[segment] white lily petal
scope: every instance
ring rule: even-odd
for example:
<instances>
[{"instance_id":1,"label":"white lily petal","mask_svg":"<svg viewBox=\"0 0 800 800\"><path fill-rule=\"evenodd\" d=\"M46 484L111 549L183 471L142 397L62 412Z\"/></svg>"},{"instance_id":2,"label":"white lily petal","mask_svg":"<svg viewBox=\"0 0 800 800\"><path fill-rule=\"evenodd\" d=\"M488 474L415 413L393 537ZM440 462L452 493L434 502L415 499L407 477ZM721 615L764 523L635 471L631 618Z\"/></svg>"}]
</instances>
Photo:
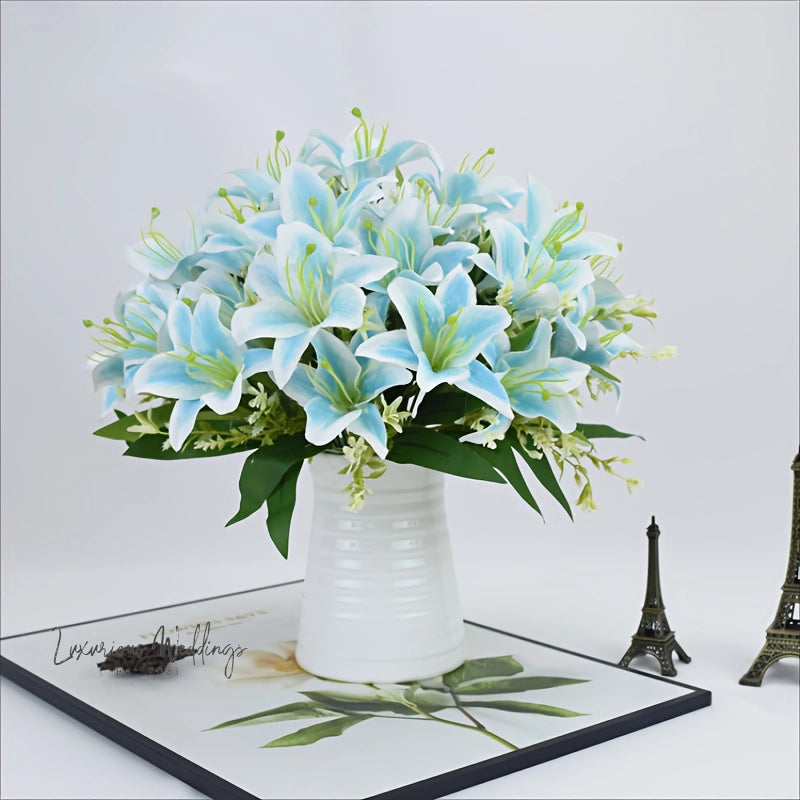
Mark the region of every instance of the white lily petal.
<instances>
[{"instance_id":1,"label":"white lily petal","mask_svg":"<svg viewBox=\"0 0 800 800\"><path fill-rule=\"evenodd\" d=\"M176 452L180 450L193 429L198 412L203 407L203 401L199 399L193 400L178 400L175 404L171 413L168 427L170 444Z\"/></svg>"},{"instance_id":2,"label":"white lily petal","mask_svg":"<svg viewBox=\"0 0 800 800\"><path fill-rule=\"evenodd\" d=\"M417 369L419 358L410 345L407 330L394 330L386 332L375 334L360 344L355 352L356 356L399 365L408 369Z\"/></svg>"},{"instance_id":3,"label":"white lily petal","mask_svg":"<svg viewBox=\"0 0 800 800\"><path fill-rule=\"evenodd\" d=\"M245 379L254 374L261 372L269 372L272 370L273 358L273 351L265 348L253 348L245 351L243 357L243 368L242 375Z\"/></svg>"},{"instance_id":4,"label":"white lily petal","mask_svg":"<svg viewBox=\"0 0 800 800\"><path fill-rule=\"evenodd\" d=\"M479 361L474 361L469 365L468 374L465 378L452 382L460 389L482 400L505 416L513 417L513 412L505 389L496 375Z\"/></svg>"},{"instance_id":5,"label":"white lily petal","mask_svg":"<svg viewBox=\"0 0 800 800\"><path fill-rule=\"evenodd\" d=\"M272 296L277 292L283 293L286 289L285 282L281 282L278 265L274 255L262 252L255 257L249 267L245 281L245 287L260 298L267 298Z\"/></svg>"},{"instance_id":6,"label":"white lily petal","mask_svg":"<svg viewBox=\"0 0 800 800\"><path fill-rule=\"evenodd\" d=\"M534 237L543 238L549 231L555 208L555 204L552 196L548 189L540 181L529 175L528 180L526 220L526 226L528 237Z\"/></svg>"},{"instance_id":7,"label":"white lily petal","mask_svg":"<svg viewBox=\"0 0 800 800\"><path fill-rule=\"evenodd\" d=\"M310 400L319 395L312 381L311 376L313 372L312 368L302 363L294 372L289 380L283 388L283 392L302 406L305 406Z\"/></svg>"},{"instance_id":8,"label":"white lily petal","mask_svg":"<svg viewBox=\"0 0 800 800\"><path fill-rule=\"evenodd\" d=\"M310 328L293 337L276 340L273 351L273 373L275 382L278 388L283 388L291 377L308 345L316 332L316 328Z\"/></svg>"},{"instance_id":9,"label":"white lily petal","mask_svg":"<svg viewBox=\"0 0 800 800\"><path fill-rule=\"evenodd\" d=\"M242 389L242 374L238 373L229 390L216 389L202 396L201 400L217 414L223 415L233 412L238 406L241 399Z\"/></svg>"},{"instance_id":10,"label":"white lily petal","mask_svg":"<svg viewBox=\"0 0 800 800\"><path fill-rule=\"evenodd\" d=\"M184 361L167 353L162 353L151 358L137 371L133 383L134 390L138 393L183 400L193 400L199 398L206 392L213 388L213 384L189 375Z\"/></svg>"},{"instance_id":11,"label":"white lily petal","mask_svg":"<svg viewBox=\"0 0 800 800\"><path fill-rule=\"evenodd\" d=\"M307 415L306 438L311 444L324 445L328 444L341 433L351 423L361 415L361 410L354 410L344 413L336 409L326 397L316 396L306 404L305 409Z\"/></svg>"},{"instance_id":12,"label":"white lily petal","mask_svg":"<svg viewBox=\"0 0 800 800\"><path fill-rule=\"evenodd\" d=\"M440 303L436 299L431 291L421 284L405 278L399 277L394 279L387 289L388 293L404 322L412 348L417 352L423 352L423 342L430 338L431 333L435 337L445 321L445 315Z\"/></svg>"},{"instance_id":13,"label":"white lily petal","mask_svg":"<svg viewBox=\"0 0 800 800\"><path fill-rule=\"evenodd\" d=\"M167 317L167 329L174 349L187 348L191 348L191 335L192 325L191 312L187 305L180 301L176 300L170 306Z\"/></svg>"},{"instance_id":14,"label":"white lily petal","mask_svg":"<svg viewBox=\"0 0 800 800\"><path fill-rule=\"evenodd\" d=\"M299 162L293 162L283 172L279 193L281 210L287 222L299 221L332 236L336 231L331 230L337 211L336 199L332 191L321 177L310 167ZM281 228L277 228L279 238Z\"/></svg>"},{"instance_id":15,"label":"white lily petal","mask_svg":"<svg viewBox=\"0 0 800 800\"><path fill-rule=\"evenodd\" d=\"M314 337L312 343L320 365L320 372L323 370L336 377L337 381L349 388L357 384L361 371L360 365L346 344L332 334L324 330L319 330Z\"/></svg>"},{"instance_id":16,"label":"white lily petal","mask_svg":"<svg viewBox=\"0 0 800 800\"><path fill-rule=\"evenodd\" d=\"M363 437L380 458L385 458L388 453L386 428L379 410L373 403L361 407L361 415L348 424L347 429L355 435Z\"/></svg>"},{"instance_id":17,"label":"white lily petal","mask_svg":"<svg viewBox=\"0 0 800 800\"><path fill-rule=\"evenodd\" d=\"M441 369L437 371L433 370L426 356L422 354L419 359L419 364L417 369L416 380L418 385L423 393L427 394L434 388L443 383L447 383L459 385L459 381L466 379L469 375L469 368L459 367L450 367Z\"/></svg>"},{"instance_id":18,"label":"white lily petal","mask_svg":"<svg viewBox=\"0 0 800 800\"><path fill-rule=\"evenodd\" d=\"M469 306L476 306L476 287L461 266L454 267L439 285L436 291L436 299L440 302L446 318Z\"/></svg>"},{"instance_id":19,"label":"white lily petal","mask_svg":"<svg viewBox=\"0 0 800 800\"><path fill-rule=\"evenodd\" d=\"M350 283L336 288L331 295L328 315L320 324L326 327L336 327L351 330L357 329L362 323L366 297L362 290Z\"/></svg>"},{"instance_id":20,"label":"white lily petal","mask_svg":"<svg viewBox=\"0 0 800 800\"><path fill-rule=\"evenodd\" d=\"M258 338L285 338L298 335L311 326L300 310L293 304L279 295L275 295L252 306L246 306L238 309L234 312L231 322L232 337L240 344Z\"/></svg>"}]
</instances>

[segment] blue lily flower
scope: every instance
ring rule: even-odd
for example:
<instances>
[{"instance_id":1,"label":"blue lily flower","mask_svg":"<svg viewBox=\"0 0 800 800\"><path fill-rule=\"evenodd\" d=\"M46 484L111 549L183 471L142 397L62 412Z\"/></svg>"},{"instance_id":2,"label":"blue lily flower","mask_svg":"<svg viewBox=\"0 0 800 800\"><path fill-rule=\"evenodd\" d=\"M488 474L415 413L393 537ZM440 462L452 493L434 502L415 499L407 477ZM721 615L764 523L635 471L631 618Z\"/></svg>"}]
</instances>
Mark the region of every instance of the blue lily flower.
<instances>
[{"instance_id":1,"label":"blue lily flower","mask_svg":"<svg viewBox=\"0 0 800 800\"><path fill-rule=\"evenodd\" d=\"M496 337L494 343L497 349L486 355L495 370L502 374L501 382L508 394L510 403L515 412L528 418L543 417L551 421L564 433L574 431L577 420L578 407L577 400L569 393L581 385L589 371L589 366L564 357L551 357L552 328L548 320L540 320L529 346L522 351L512 352L509 347L507 337Z\"/></svg>"},{"instance_id":2,"label":"blue lily flower","mask_svg":"<svg viewBox=\"0 0 800 800\"><path fill-rule=\"evenodd\" d=\"M219 415L230 413L236 409L241 399L243 380L255 373L272 370L272 350L258 348L248 349L238 344L219 319L220 299L212 294L202 294L192 312L183 301L175 301L169 309L167 321L172 349L154 356L144 363L136 374L133 384L137 392L177 399L169 420L169 441L174 450L180 450L194 426L197 414L206 405Z\"/></svg>"},{"instance_id":3,"label":"blue lily flower","mask_svg":"<svg viewBox=\"0 0 800 800\"><path fill-rule=\"evenodd\" d=\"M275 134L274 148L267 154L263 168L259 164L259 159L256 160L256 168L234 170L232 174L236 175L242 182L243 186L238 186L228 189L228 194L235 197L243 198L248 202L258 211L279 210L280 206L278 191L283 169L291 163L291 156L287 147L282 144L286 134L278 129Z\"/></svg>"},{"instance_id":4,"label":"blue lily flower","mask_svg":"<svg viewBox=\"0 0 800 800\"><path fill-rule=\"evenodd\" d=\"M234 339L241 343L260 337L274 338L274 379L279 388L283 388L297 366L302 355L317 332L325 327L355 330L362 325L366 297L361 287L379 279L396 267L394 259L373 255L356 255L334 247L326 236L304 223L297 221L279 227L274 254L260 253L248 270L245 287L261 299L256 304L240 308L234 313L231 324Z\"/></svg>"},{"instance_id":5,"label":"blue lily flower","mask_svg":"<svg viewBox=\"0 0 800 800\"><path fill-rule=\"evenodd\" d=\"M253 168L243 168L231 172L242 181L243 186L237 186L227 189L227 194L233 197L243 198L251 203L261 211L270 211L279 210L280 206L278 197L279 181L265 169Z\"/></svg>"},{"instance_id":6,"label":"blue lily flower","mask_svg":"<svg viewBox=\"0 0 800 800\"><path fill-rule=\"evenodd\" d=\"M384 458L388 453L386 429L381 413L373 401L388 388L409 383L412 375L402 367L357 357L342 341L326 331L320 330L315 336L312 343L317 355L318 367L313 368L305 364L299 366L285 386L283 391L304 407L307 416L306 439L313 444L326 445L346 430L365 439L379 457Z\"/></svg>"},{"instance_id":7,"label":"blue lily flower","mask_svg":"<svg viewBox=\"0 0 800 800\"><path fill-rule=\"evenodd\" d=\"M512 416L507 394L496 375L476 358L493 336L508 326L512 320L504 309L498 306L477 306L475 287L462 267L456 267L443 280L434 294L419 282L401 277L396 278L388 287L388 293L405 324L406 328L373 335L358 347L356 354L415 370L420 393L415 406L415 412L425 394L442 383L450 383L479 398L502 413Z\"/></svg>"},{"instance_id":8,"label":"blue lily flower","mask_svg":"<svg viewBox=\"0 0 800 800\"><path fill-rule=\"evenodd\" d=\"M463 266L478 250L477 246L469 242L452 242L442 245L435 245L423 202L417 198L411 197L401 200L388 214L377 229L370 221L366 225L366 236L372 252L394 258L398 264L397 272L388 277L400 276L418 280L426 284L437 284L457 266Z\"/></svg>"},{"instance_id":9,"label":"blue lily flower","mask_svg":"<svg viewBox=\"0 0 800 800\"><path fill-rule=\"evenodd\" d=\"M86 321L86 325L99 329L103 336L95 340L102 350L94 357L97 362L91 374L95 390L103 390L103 413L107 412L120 400L126 397L136 372L143 363L161 350L168 341L166 330L167 311L176 297L176 288L164 282L144 282L135 289L118 296L115 309L115 320L108 318L99 325Z\"/></svg>"},{"instance_id":10,"label":"blue lily flower","mask_svg":"<svg viewBox=\"0 0 800 800\"><path fill-rule=\"evenodd\" d=\"M515 413L530 419L542 417L552 422L564 433L572 432L576 428L578 409L577 400L569 393L581 384L590 370L589 366L564 357L550 357L552 329L548 320L540 320L530 344L522 351L511 352L509 339L505 333L497 334L483 352L507 393L511 407ZM486 427L461 437L461 440L489 446L497 439L502 439L511 424L513 416L500 414Z\"/></svg>"},{"instance_id":11,"label":"blue lily flower","mask_svg":"<svg viewBox=\"0 0 800 800\"><path fill-rule=\"evenodd\" d=\"M553 317L562 303L575 297L580 290L594 281L594 274L588 260L559 260L552 256L546 248L533 242L529 242L516 225L502 217L494 221L490 228L493 239L493 258L482 252L471 259L499 284L497 302L508 310L519 325L541 316Z\"/></svg>"},{"instance_id":12,"label":"blue lily flower","mask_svg":"<svg viewBox=\"0 0 800 800\"><path fill-rule=\"evenodd\" d=\"M559 260L581 259L592 256L616 257L621 249L620 243L611 236L585 231L586 220L582 202L556 209L551 193L541 182L530 176L528 182L526 216L524 232L530 241L535 256L540 248Z\"/></svg>"},{"instance_id":13,"label":"blue lily flower","mask_svg":"<svg viewBox=\"0 0 800 800\"><path fill-rule=\"evenodd\" d=\"M428 218L437 236L445 234L459 240L469 240L480 232L481 222L494 213L513 209L526 192L511 178L487 174L482 164L483 160L494 151L490 149L473 167L453 172L444 172L439 178L429 173L415 173L404 184L406 191L411 190L424 200L428 213Z\"/></svg>"},{"instance_id":14,"label":"blue lily flower","mask_svg":"<svg viewBox=\"0 0 800 800\"><path fill-rule=\"evenodd\" d=\"M322 233L337 246L360 249L360 240L355 231L355 220L368 202L380 195L379 180L367 179L353 184L337 196L316 171L306 164L295 162L284 171L279 190L281 212L286 222L302 222Z\"/></svg>"},{"instance_id":15,"label":"blue lily flower","mask_svg":"<svg viewBox=\"0 0 800 800\"><path fill-rule=\"evenodd\" d=\"M475 204L483 207L486 214L509 211L515 207L524 195L524 191L513 179L503 176L484 174L474 169L448 173L444 177L440 199L454 206L460 204Z\"/></svg>"},{"instance_id":16,"label":"blue lily flower","mask_svg":"<svg viewBox=\"0 0 800 800\"><path fill-rule=\"evenodd\" d=\"M556 328L553 338L552 351L555 356L564 357L593 366L605 368L613 359L600 340L605 330L599 323L592 321L585 323L578 329L576 320L570 320L574 312L570 313L556 319Z\"/></svg>"},{"instance_id":17,"label":"blue lily flower","mask_svg":"<svg viewBox=\"0 0 800 800\"><path fill-rule=\"evenodd\" d=\"M92 356L89 362L95 364L92 370L92 380L95 391L101 391L102 403L101 415L105 415L109 411L122 399L126 396L126 371L122 353L118 352L107 356Z\"/></svg>"},{"instance_id":18,"label":"blue lily flower","mask_svg":"<svg viewBox=\"0 0 800 800\"><path fill-rule=\"evenodd\" d=\"M210 293L219 297L221 302L219 314L221 322L228 328L230 328L232 317L236 309L247 301L242 283L234 276L227 272L217 268L210 268L203 271L196 280L185 283L178 292L178 300L189 300L195 303L203 293Z\"/></svg>"},{"instance_id":19,"label":"blue lily flower","mask_svg":"<svg viewBox=\"0 0 800 800\"><path fill-rule=\"evenodd\" d=\"M191 270L200 260L194 226L190 230L184 246L185 253L179 248L162 232L154 228L154 223L161 211L155 207L151 211L149 229L140 233L140 241L125 248L126 257L130 264L149 278L156 281L168 281L178 286L191 278Z\"/></svg>"},{"instance_id":20,"label":"blue lily flower","mask_svg":"<svg viewBox=\"0 0 800 800\"><path fill-rule=\"evenodd\" d=\"M283 220L279 211L268 211L256 213L246 219L237 208L240 220L218 212L209 212L199 218L197 224L202 240L196 255L196 263L203 267L219 269L234 275L241 275L264 245L270 245L275 241L277 229Z\"/></svg>"},{"instance_id":21,"label":"blue lily flower","mask_svg":"<svg viewBox=\"0 0 800 800\"><path fill-rule=\"evenodd\" d=\"M557 325L553 340L553 354L587 364L592 367L604 368L615 358L623 354L640 350L640 345L628 336L623 322L606 313L627 300L614 283L604 278L597 278L592 285L586 287L579 293L575 305L561 317L556 318ZM619 398L619 386L613 382L614 390Z\"/></svg>"},{"instance_id":22,"label":"blue lily flower","mask_svg":"<svg viewBox=\"0 0 800 800\"><path fill-rule=\"evenodd\" d=\"M457 266L463 266L478 250L477 246L469 242L452 242L441 245L434 245L433 237L423 202L414 196L399 201L377 227L365 219L365 235L369 252L394 258L399 266L379 281L366 286L381 297L372 299L384 319L389 301L386 288L395 277L404 277L428 285L437 284Z\"/></svg>"},{"instance_id":23,"label":"blue lily flower","mask_svg":"<svg viewBox=\"0 0 800 800\"><path fill-rule=\"evenodd\" d=\"M377 135L374 125L368 126L359 109L354 108L352 113L359 120L359 124L348 136L343 145L325 134L316 130L311 132L298 157L304 163L321 167L321 175L326 178L342 178L346 186L351 186L365 180L381 178L390 174L401 164L420 159L429 159L440 174L443 168L442 161L436 152L427 143L406 139L387 148L386 141L389 126L383 125ZM329 154L318 153L320 145L328 148Z\"/></svg>"},{"instance_id":24,"label":"blue lily flower","mask_svg":"<svg viewBox=\"0 0 800 800\"><path fill-rule=\"evenodd\" d=\"M612 360L622 354L641 350L641 346L627 335L627 332L632 326L612 317L605 312L599 322L604 330L598 338L601 343L610 356ZM613 282L605 278L597 278L592 285L595 305L607 312L625 304L628 300Z\"/></svg>"}]
</instances>

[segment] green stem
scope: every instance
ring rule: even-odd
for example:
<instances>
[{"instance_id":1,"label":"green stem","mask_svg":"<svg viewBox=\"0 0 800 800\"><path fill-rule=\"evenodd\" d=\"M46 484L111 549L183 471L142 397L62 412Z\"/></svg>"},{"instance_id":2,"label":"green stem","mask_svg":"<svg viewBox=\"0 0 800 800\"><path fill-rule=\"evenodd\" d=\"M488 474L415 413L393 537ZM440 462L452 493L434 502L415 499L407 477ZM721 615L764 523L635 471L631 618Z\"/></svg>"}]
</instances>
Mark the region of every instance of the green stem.
<instances>
[{"instance_id":1,"label":"green stem","mask_svg":"<svg viewBox=\"0 0 800 800\"><path fill-rule=\"evenodd\" d=\"M479 732L512 750L520 749L512 743L487 729L466 711L461 706L457 698L454 697L456 706L465 713L467 717L473 721L475 725L461 723L441 718L425 711L411 701L406 700L402 700L401 703L421 716L426 719L452 726ZM373 684L368 684L377 689L380 688ZM408 719L410 717L398 717Z\"/></svg>"},{"instance_id":2,"label":"green stem","mask_svg":"<svg viewBox=\"0 0 800 800\"><path fill-rule=\"evenodd\" d=\"M483 734L514 750L520 749L503 738L491 732L464 707L453 689L450 687L450 693L454 701L456 706L468 719L472 721Z\"/></svg>"},{"instance_id":3,"label":"green stem","mask_svg":"<svg viewBox=\"0 0 800 800\"><path fill-rule=\"evenodd\" d=\"M475 726L482 730L486 730L485 726L478 720L462 705L460 700L452 688L449 688L450 694L456 706L469 720L473 722Z\"/></svg>"},{"instance_id":4,"label":"green stem","mask_svg":"<svg viewBox=\"0 0 800 800\"><path fill-rule=\"evenodd\" d=\"M482 726L478 727L469 724L461 723L450 720L444 719L422 711L415 707L409 706L415 710L421 715L420 717L398 716L394 716L375 714L370 714L369 716L378 718L391 719L401 719L425 721L429 720L464 729L479 732L503 745L511 750L519 750L517 746Z\"/></svg>"},{"instance_id":5,"label":"green stem","mask_svg":"<svg viewBox=\"0 0 800 800\"><path fill-rule=\"evenodd\" d=\"M486 736L505 746L506 747L511 750L518 750L519 748L515 745L502 737L490 731L484 727L480 728L474 728L471 726L464 726L473 730L477 730Z\"/></svg>"}]
</instances>

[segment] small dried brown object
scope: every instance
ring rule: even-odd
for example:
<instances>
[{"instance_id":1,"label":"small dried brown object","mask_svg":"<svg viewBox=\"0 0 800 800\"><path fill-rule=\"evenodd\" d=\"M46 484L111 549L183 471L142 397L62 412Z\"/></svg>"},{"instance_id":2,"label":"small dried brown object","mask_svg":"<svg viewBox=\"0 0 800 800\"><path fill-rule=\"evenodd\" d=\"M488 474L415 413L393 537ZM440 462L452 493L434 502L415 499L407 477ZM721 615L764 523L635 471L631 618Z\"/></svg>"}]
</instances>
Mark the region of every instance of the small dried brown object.
<instances>
[{"instance_id":1,"label":"small dried brown object","mask_svg":"<svg viewBox=\"0 0 800 800\"><path fill-rule=\"evenodd\" d=\"M173 662L195 654L194 648L188 648L181 645L172 645L152 642L147 644L120 646L106 654L105 660L96 664L100 670L121 670L136 674L161 674Z\"/></svg>"}]
</instances>

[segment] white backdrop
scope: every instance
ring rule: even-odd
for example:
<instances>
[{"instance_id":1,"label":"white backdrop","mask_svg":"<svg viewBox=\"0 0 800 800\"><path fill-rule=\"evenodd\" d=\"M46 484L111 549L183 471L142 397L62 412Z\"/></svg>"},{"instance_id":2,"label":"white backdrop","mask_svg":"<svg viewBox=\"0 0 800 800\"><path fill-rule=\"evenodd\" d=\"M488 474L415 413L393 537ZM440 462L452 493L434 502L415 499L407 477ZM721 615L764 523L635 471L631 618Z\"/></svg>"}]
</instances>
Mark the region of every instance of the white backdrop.
<instances>
[{"instance_id":1,"label":"white backdrop","mask_svg":"<svg viewBox=\"0 0 800 800\"><path fill-rule=\"evenodd\" d=\"M294 153L314 126L341 137L352 127L349 109L358 104L371 120L390 122L392 137L427 139L451 165L492 145L498 150L496 171L524 181L528 171L542 179L559 199L584 200L591 228L614 234L626 244L619 262L626 289L655 297L660 316L652 330L642 324L639 341L678 346L675 361L623 363L623 404L612 424L647 438L619 446L645 485L629 498L621 482L597 479L598 512L570 521L544 498L545 525L509 490L451 479L448 498L465 616L615 661L624 651L638 619L645 568L644 529L653 513L661 524L663 584L670 620L695 661L679 678L725 692L755 711L754 696L735 684L760 646L783 579L789 535L792 460L798 444L798 5L761 2L660 3L480 2L2 3L2 622L4 634L301 577L309 512L308 477L303 474L288 563L273 550L260 516L223 530L236 505L240 456L183 463L142 462L120 457L120 445L90 435L102 423L85 360L93 345L80 320L110 314L116 293L137 282L122 254L158 204L167 230L181 237L187 210L197 210L230 169L252 165L281 127ZM745 779L725 736L731 783L719 796L782 796L797 791L795 755L773 785ZM778 729L798 739L785 708L796 709L793 665L780 664L774 686L760 691L774 703ZM590 761L591 781L574 784L575 795L626 793L622 777ZM537 770L537 792L573 791L558 763ZM30 776L3 774L10 792L48 792ZM705 770L698 764L694 783L667 785L668 796L695 796ZM523 774L491 796L533 793ZM714 707L715 720L741 717Z\"/></svg>"}]
</instances>

